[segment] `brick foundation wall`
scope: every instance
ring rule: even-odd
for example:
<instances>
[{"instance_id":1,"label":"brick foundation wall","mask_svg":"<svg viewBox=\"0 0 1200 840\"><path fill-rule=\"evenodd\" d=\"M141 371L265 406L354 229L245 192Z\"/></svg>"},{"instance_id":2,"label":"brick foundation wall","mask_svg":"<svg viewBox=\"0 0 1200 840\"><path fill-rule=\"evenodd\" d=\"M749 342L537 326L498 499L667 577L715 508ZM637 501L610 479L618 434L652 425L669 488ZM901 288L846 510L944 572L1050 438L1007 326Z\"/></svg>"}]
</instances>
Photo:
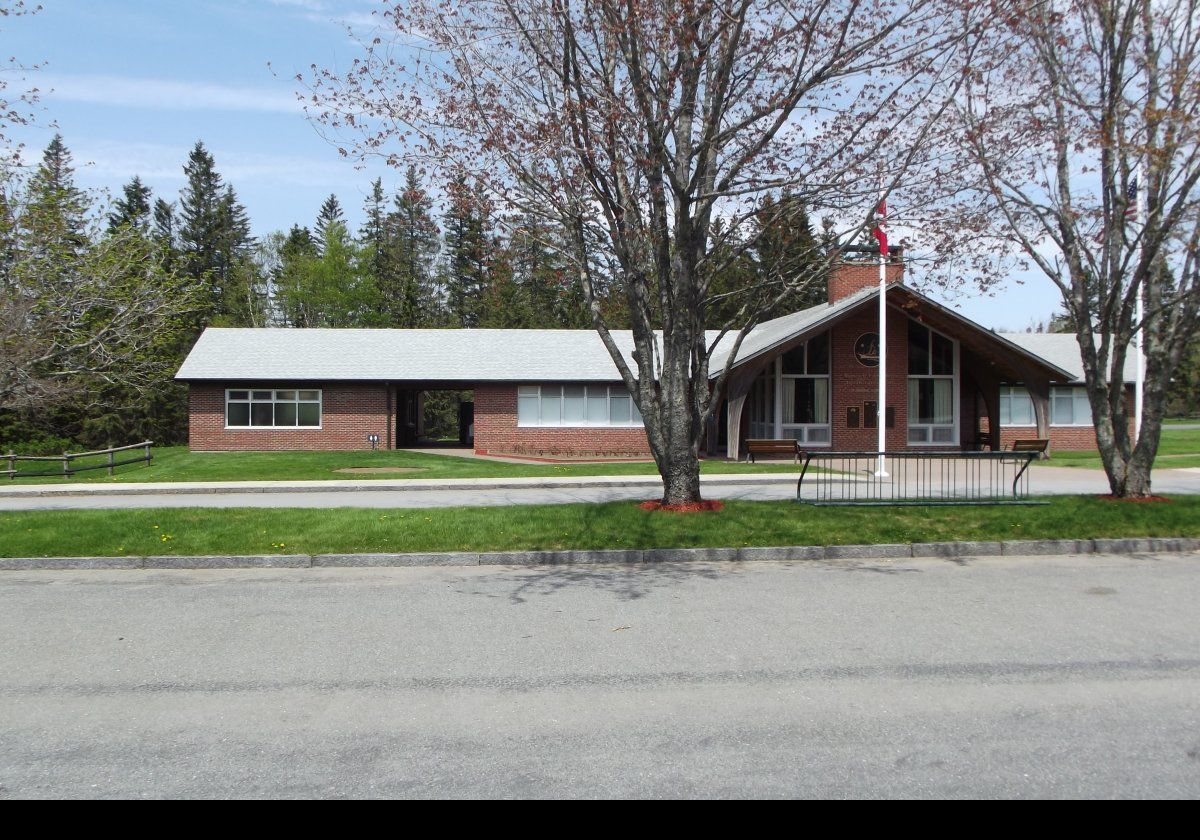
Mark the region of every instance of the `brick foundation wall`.
<instances>
[{"instance_id":1,"label":"brick foundation wall","mask_svg":"<svg viewBox=\"0 0 1200 840\"><path fill-rule=\"evenodd\" d=\"M385 386L381 384L344 383L295 385L284 383L261 384L263 388L321 388L323 401L322 428L263 429L226 429L224 396L226 387L246 388L239 384L206 384L192 383L189 388L189 448L200 451L330 450L349 450L370 449L368 434L379 434L381 449L387 444L389 422Z\"/></svg>"},{"instance_id":2,"label":"brick foundation wall","mask_svg":"<svg viewBox=\"0 0 1200 840\"><path fill-rule=\"evenodd\" d=\"M1079 427L1059 427L1051 426L1049 430L1049 449L1051 453L1056 450L1085 450L1097 448L1095 432L1093 426ZM1016 439L1038 438L1037 429L1032 427L1001 427L1000 447L1008 449Z\"/></svg>"},{"instance_id":3,"label":"brick foundation wall","mask_svg":"<svg viewBox=\"0 0 1200 840\"><path fill-rule=\"evenodd\" d=\"M475 388L475 447L477 452L549 455L591 455L641 457L650 457L650 448L643 428L566 427L517 427L517 385L480 385Z\"/></svg>"}]
</instances>

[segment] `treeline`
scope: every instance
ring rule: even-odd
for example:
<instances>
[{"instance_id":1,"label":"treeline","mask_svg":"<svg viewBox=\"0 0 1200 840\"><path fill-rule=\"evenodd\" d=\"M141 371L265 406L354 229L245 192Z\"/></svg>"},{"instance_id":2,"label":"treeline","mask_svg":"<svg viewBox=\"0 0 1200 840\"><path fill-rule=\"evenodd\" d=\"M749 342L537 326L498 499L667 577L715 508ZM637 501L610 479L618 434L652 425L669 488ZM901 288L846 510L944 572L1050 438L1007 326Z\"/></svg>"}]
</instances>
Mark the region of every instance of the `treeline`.
<instances>
[{"instance_id":1,"label":"treeline","mask_svg":"<svg viewBox=\"0 0 1200 840\"><path fill-rule=\"evenodd\" d=\"M558 231L536 212L502 216L487 196L460 177L438 185L441 212L417 169L409 168L395 193L386 192L380 179L371 184L356 231L335 195L328 196L309 223L254 238L246 209L202 142L195 144L183 166L185 182L177 196L158 196L135 176L110 203L77 188L70 151L57 135L29 178L7 173L0 195L0 450L52 452L68 446L100 446L146 439L169 444L187 439L186 388L172 381L174 373L205 326L294 327L589 328L592 322L577 281L561 254L569 252ZM748 291L786 274L796 274L814 259L815 242L804 208L785 199L765 204L754 231L755 248L745 248L732 233L722 234L713 246L715 300L709 321L736 315ZM601 306L611 327L627 326L620 288L601 287ZM823 288L799 293L777 303L767 317L823 299Z\"/></svg>"}]
</instances>

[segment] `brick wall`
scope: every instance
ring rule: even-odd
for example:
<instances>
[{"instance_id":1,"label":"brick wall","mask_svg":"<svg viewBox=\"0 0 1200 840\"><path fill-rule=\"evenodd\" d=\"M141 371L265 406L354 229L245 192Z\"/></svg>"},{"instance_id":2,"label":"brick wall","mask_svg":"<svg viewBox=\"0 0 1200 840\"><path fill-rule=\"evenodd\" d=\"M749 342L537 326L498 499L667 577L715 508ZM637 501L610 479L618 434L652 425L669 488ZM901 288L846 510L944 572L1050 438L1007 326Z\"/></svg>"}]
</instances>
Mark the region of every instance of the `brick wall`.
<instances>
[{"instance_id":1,"label":"brick wall","mask_svg":"<svg viewBox=\"0 0 1200 840\"><path fill-rule=\"evenodd\" d=\"M1051 426L1049 428L1049 450L1094 450L1098 448L1094 426ZM1001 427L1000 443L1003 448L1007 448L1014 440L1034 438L1038 437L1036 426L1020 427ZM1135 433L1134 400L1132 388L1126 387L1126 409L1128 413L1129 436L1133 437Z\"/></svg>"},{"instance_id":2,"label":"brick wall","mask_svg":"<svg viewBox=\"0 0 1200 840\"><path fill-rule=\"evenodd\" d=\"M475 447L477 452L552 455L560 454L649 457L651 451L643 428L565 427L517 427L517 385L499 385L478 385L475 389Z\"/></svg>"},{"instance_id":3,"label":"brick wall","mask_svg":"<svg viewBox=\"0 0 1200 840\"><path fill-rule=\"evenodd\" d=\"M838 323L831 331L831 432L833 449L845 451L876 450L878 429L863 427L863 407L866 402L878 401L878 367L868 367L857 361L853 347L862 334L878 332L878 309L872 306ZM893 310L888 312L887 335L887 403L895 409L895 427L885 431L888 450L907 448L907 318ZM860 412L860 424L858 429L847 427L847 408L857 406ZM879 421L884 422L886 415L881 407Z\"/></svg>"},{"instance_id":4,"label":"brick wall","mask_svg":"<svg viewBox=\"0 0 1200 840\"><path fill-rule=\"evenodd\" d=\"M370 449L368 434L378 434L382 449L389 439L386 388L381 384L344 383L291 385L287 383L272 383L271 388L321 388L323 401L322 428L275 429L271 428L226 430L224 396L226 387L245 388L239 385L192 383L189 388L189 448L200 451L319 450L343 450Z\"/></svg>"},{"instance_id":5,"label":"brick wall","mask_svg":"<svg viewBox=\"0 0 1200 840\"><path fill-rule=\"evenodd\" d=\"M1093 426L1079 427L1061 427L1051 426L1049 430L1049 450L1085 450L1097 448L1095 432ZM1037 429L1032 427L1001 427L1000 444L1002 448L1009 448L1015 439L1038 438Z\"/></svg>"},{"instance_id":6,"label":"brick wall","mask_svg":"<svg viewBox=\"0 0 1200 840\"><path fill-rule=\"evenodd\" d=\"M828 302L833 303L865 288L879 286L879 267L877 261L863 262L839 262L834 265L829 277L828 286ZM903 281L903 263L897 261L887 264L887 283Z\"/></svg>"}]
</instances>

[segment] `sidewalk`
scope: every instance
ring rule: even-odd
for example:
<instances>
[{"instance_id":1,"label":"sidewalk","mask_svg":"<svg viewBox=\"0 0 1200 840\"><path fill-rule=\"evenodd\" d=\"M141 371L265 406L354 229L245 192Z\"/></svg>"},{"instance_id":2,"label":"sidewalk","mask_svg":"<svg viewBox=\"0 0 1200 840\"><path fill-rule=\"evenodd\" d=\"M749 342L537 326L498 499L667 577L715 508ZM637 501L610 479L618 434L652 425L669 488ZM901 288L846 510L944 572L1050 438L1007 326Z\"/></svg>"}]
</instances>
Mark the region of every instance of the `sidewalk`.
<instances>
[{"instance_id":1,"label":"sidewalk","mask_svg":"<svg viewBox=\"0 0 1200 840\"><path fill-rule=\"evenodd\" d=\"M251 493L360 492L561 489L645 487L662 488L661 478L656 475L607 476L409 479L270 481L173 482L71 484L55 484L0 486L0 498L26 498L44 496L92 496ZM791 473L737 474L701 476L702 486L721 487L732 486L795 485L801 474Z\"/></svg>"}]
</instances>

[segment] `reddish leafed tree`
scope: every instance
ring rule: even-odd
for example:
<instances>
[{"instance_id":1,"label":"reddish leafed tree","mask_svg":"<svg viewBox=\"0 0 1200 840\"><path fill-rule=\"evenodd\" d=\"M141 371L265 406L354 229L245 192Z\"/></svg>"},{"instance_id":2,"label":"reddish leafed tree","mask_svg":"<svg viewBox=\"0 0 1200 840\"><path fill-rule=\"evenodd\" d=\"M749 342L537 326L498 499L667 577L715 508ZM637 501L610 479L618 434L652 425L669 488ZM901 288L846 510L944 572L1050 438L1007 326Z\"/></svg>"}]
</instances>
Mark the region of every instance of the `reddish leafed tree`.
<instances>
[{"instance_id":1,"label":"reddish leafed tree","mask_svg":"<svg viewBox=\"0 0 1200 840\"><path fill-rule=\"evenodd\" d=\"M709 387L714 346L733 359L745 334L775 301L825 277L820 259L802 276L775 276L747 284L727 320L709 323L710 282L721 267L711 255L736 258L735 249L713 247L714 227L740 248L752 248L764 200L787 193L793 199L775 207L803 207L837 217L852 236L883 190L902 182L926 163L931 130L960 81L973 26L987 11L967 4L894 0L412 0L382 10L379 29L347 71L315 68L303 81L311 113L350 156L381 155L396 166L418 157L425 166L455 167L469 173L506 208L545 214L570 235L569 259L602 339L643 415L651 448L664 482L664 504L690 503L700 499L698 454L729 368ZM627 358L606 324L598 288L617 288L627 307L634 348Z\"/></svg>"},{"instance_id":2,"label":"reddish leafed tree","mask_svg":"<svg viewBox=\"0 0 1200 840\"><path fill-rule=\"evenodd\" d=\"M1078 342L1100 453L1114 496L1140 497L1151 493L1150 469L1155 459L1169 385L1200 322L1200 8L1194 0L1063 0L1020 5L1002 16L980 38L971 77L949 114L948 128L960 138L943 162L959 190L926 220L947 236L940 253L954 256L959 275L968 265L985 282L1012 269L1013 257L1045 275L1057 286ZM1137 340L1145 344L1144 408L1140 433L1131 435L1126 362L1135 352ZM1046 412L1045 395L1034 407Z\"/></svg>"}]
</instances>

